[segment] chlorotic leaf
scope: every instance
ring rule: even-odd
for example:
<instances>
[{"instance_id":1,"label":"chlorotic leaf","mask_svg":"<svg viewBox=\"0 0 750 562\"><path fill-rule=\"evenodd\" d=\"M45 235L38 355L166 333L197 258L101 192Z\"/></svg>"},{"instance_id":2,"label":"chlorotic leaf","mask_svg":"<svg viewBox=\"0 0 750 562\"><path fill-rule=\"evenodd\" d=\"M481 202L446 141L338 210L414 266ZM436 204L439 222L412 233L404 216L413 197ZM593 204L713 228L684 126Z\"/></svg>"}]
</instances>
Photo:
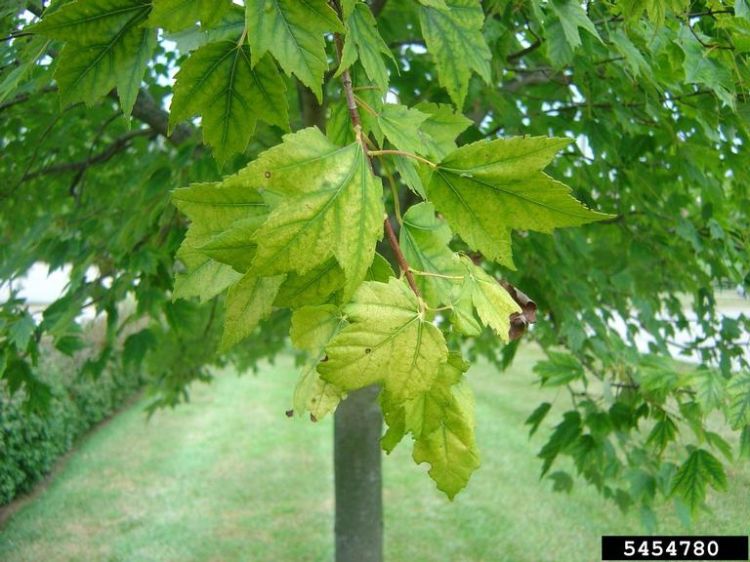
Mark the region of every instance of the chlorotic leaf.
<instances>
[{"instance_id":1,"label":"chlorotic leaf","mask_svg":"<svg viewBox=\"0 0 750 562\"><path fill-rule=\"evenodd\" d=\"M512 268L511 233L513 229L533 230L548 233L557 227L575 226L605 219L610 216L592 211L583 206L570 195L570 188L541 172L558 150L568 144L569 140L537 137L481 141L464 146L448 155L431 174L428 185L428 196L456 231L471 247L480 251L488 258Z\"/></svg>"},{"instance_id":2,"label":"chlorotic leaf","mask_svg":"<svg viewBox=\"0 0 750 562\"><path fill-rule=\"evenodd\" d=\"M396 402L412 398L430 388L441 365L447 360L447 348L442 333L432 323L425 319L418 300L405 283L392 278L388 283L364 282L355 294L350 304L345 307L345 314L350 322L326 347L327 361L319 363L318 371L324 379L335 384L348 391L382 382L386 391Z\"/></svg>"},{"instance_id":3,"label":"chlorotic leaf","mask_svg":"<svg viewBox=\"0 0 750 562\"><path fill-rule=\"evenodd\" d=\"M491 53L482 34L484 19L481 3L477 0L444 0L447 9L436 5L432 1L430 6L422 5L419 16L422 31L429 52L435 57L440 84L446 88L452 100L458 107L462 107L468 90L468 85L472 71L477 72L486 82L490 82L490 65Z\"/></svg>"},{"instance_id":4,"label":"chlorotic leaf","mask_svg":"<svg viewBox=\"0 0 750 562\"><path fill-rule=\"evenodd\" d=\"M508 343L511 325L510 318L514 313L520 313L521 309L508 292L492 277L466 257L462 257L461 262L464 267L465 274L463 284L460 290L459 299L463 298L465 303L469 298L483 324L491 328L504 342Z\"/></svg>"},{"instance_id":5,"label":"chlorotic leaf","mask_svg":"<svg viewBox=\"0 0 750 562\"><path fill-rule=\"evenodd\" d=\"M461 282L464 272L456 256L448 245L453 235L445 222L436 217L432 203L421 203L412 207L404 214L400 235L400 245L407 261L411 267L419 271L445 276L459 276L455 280L445 277L426 275L416 275L416 282L426 302L432 306L450 303L454 286Z\"/></svg>"},{"instance_id":6,"label":"chlorotic leaf","mask_svg":"<svg viewBox=\"0 0 750 562\"><path fill-rule=\"evenodd\" d=\"M283 275L272 277L256 277L254 272L249 272L230 288L227 294L225 305L224 328L221 344L221 351L227 350L250 335L255 329L260 321L269 315L272 310L272 304L284 279Z\"/></svg>"},{"instance_id":7,"label":"chlorotic leaf","mask_svg":"<svg viewBox=\"0 0 750 562\"><path fill-rule=\"evenodd\" d=\"M358 58L368 77L377 84L381 91L387 90L389 81L388 71L383 60L383 55L387 56L395 65L397 64L388 46L379 34L376 21L369 7L362 3L358 2L346 21L346 39L344 45L337 75L349 68Z\"/></svg>"},{"instance_id":8,"label":"chlorotic leaf","mask_svg":"<svg viewBox=\"0 0 750 562\"><path fill-rule=\"evenodd\" d=\"M457 354L451 354L448 361L442 365L440 373L429 390L405 405L405 423L407 430L412 432L415 438L413 457L416 463L428 463L431 467L428 473L436 483L437 487L451 499L467 485L472 474L479 466L480 462L474 434L474 399L469 387L459 379L468 367Z\"/></svg>"},{"instance_id":9,"label":"chlorotic leaf","mask_svg":"<svg viewBox=\"0 0 750 562\"><path fill-rule=\"evenodd\" d=\"M190 245L190 241L187 237L178 251L176 257L184 266L186 270L176 273L173 296L174 299L185 299L193 297L197 297L203 302L207 301L221 293L230 286L242 278L242 274L231 267L212 259Z\"/></svg>"},{"instance_id":10,"label":"chlorotic leaf","mask_svg":"<svg viewBox=\"0 0 750 562\"><path fill-rule=\"evenodd\" d=\"M302 275L291 273L281 287L275 302L276 306L295 308L304 306L321 305L327 303L343 288L345 281L344 274L336 260L332 258L326 262Z\"/></svg>"},{"instance_id":11,"label":"chlorotic leaf","mask_svg":"<svg viewBox=\"0 0 750 562\"><path fill-rule=\"evenodd\" d=\"M91 0L84 2L73 2L48 15L31 29L35 32L50 38L67 42L59 56L60 60L55 73L62 101L65 105L80 101L92 105L111 90L117 88L124 114L129 115L134 104L143 75L156 45L156 31L142 26L151 11L151 3L144 0Z\"/></svg>"},{"instance_id":12,"label":"chlorotic leaf","mask_svg":"<svg viewBox=\"0 0 750 562\"><path fill-rule=\"evenodd\" d=\"M255 255L256 245L253 237L256 230L268 216L268 206L257 190L242 185L225 182L194 184L188 187L175 190L172 194L172 202L192 220L185 243L206 256L221 263L226 264L243 273L247 271Z\"/></svg>"},{"instance_id":13,"label":"chlorotic leaf","mask_svg":"<svg viewBox=\"0 0 750 562\"><path fill-rule=\"evenodd\" d=\"M292 272L303 274L324 263L334 255L345 273L344 300L348 299L366 275L374 257L376 243L381 237L384 212L381 182L372 173L361 145L354 143L343 148L332 144L317 128L309 128L285 137L283 144L265 153L238 176L258 186L265 184L268 190L282 195L282 200L256 234L258 248L253 267L265 275Z\"/></svg>"},{"instance_id":14,"label":"chlorotic leaf","mask_svg":"<svg viewBox=\"0 0 750 562\"><path fill-rule=\"evenodd\" d=\"M288 130L288 118L284 82L275 65L268 57L261 58L251 65L250 48L232 41L219 41L205 45L189 56L177 74L170 116L170 126L197 114L202 115L204 141L213 147L217 159L221 164L232 154L244 151L255 128L257 118Z\"/></svg>"},{"instance_id":15,"label":"chlorotic leaf","mask_svg":"<svg viewBox=\"0 0 750 562\"><path fill-rule=\"evenodd\" d=\"M257 61L269 50L287 74L294 74L317 95L318 99L322 99L322 83L324 74L328 67L328 62L326 56L324 34L331 32L343 32L342 26L335 13L325 0L247 0L245 4L247 27L249 31L248 37L253 53L253 60Z\"/></svg>"},{"instance_id":16,"label":"chlorotic leaf","mask_svg":"<svg viewBox=\"0 0 750 562\"><path fill-rule=\"evenodd\" d=\"M304 307L295 311L292 317L291 338L294 345L308 353L311 359L303 368L301 376L295 388L293 402L295 412L309 411L318 421L333 411L344 396L343 390L333 384L322 379L316 370L316 366L322 355L326 345L345 323L337 307L330 305Z\"/></svg>"}]
</instances>

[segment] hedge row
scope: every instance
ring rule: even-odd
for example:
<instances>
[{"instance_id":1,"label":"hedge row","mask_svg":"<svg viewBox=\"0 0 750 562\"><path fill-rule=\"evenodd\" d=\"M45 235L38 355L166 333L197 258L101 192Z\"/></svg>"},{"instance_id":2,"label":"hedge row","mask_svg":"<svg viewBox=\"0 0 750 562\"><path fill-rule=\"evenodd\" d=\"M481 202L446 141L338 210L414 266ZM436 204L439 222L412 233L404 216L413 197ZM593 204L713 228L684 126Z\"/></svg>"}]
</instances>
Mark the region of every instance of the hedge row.
<instances>
[{"instance_id":1,"label":"hedge row","mask_svg":"<svg viewBox=\"0 0 750 562\"><path fill-rule=\"evenodd\" d=\"M52 392L48 412L35 413L22 406L22 395L10 396L8 389L0 383L0 505L6 504L19 494L27 491L50 471L57 459L71 448L78 437L119 408L141 385L140 376L108 368L96 379L80 375L80 370L74 362L53 352L40 369L40 377L51 386Z\"/></svg>"}]
</instances>

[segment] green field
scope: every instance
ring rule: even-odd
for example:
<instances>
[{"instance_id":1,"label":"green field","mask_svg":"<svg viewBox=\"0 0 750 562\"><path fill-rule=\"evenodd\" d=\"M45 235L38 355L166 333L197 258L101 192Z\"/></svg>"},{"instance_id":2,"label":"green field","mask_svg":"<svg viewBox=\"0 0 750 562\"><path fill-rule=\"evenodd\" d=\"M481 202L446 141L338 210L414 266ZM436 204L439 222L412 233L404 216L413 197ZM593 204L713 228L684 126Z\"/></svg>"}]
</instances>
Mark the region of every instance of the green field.
<instances>
[{"instance_id":1,"label":"green field","mask_svg":"<svg viewBox=\"0 0 750 562\"><path fill-rule=\"evenodd\" d=\"M220 374L213 384L194 387L191 404L157 414L147 423L141 400L88 437L62 465L47 487L23 504L0 530L0 560L7 561L295 561L332 559L332 502L331 420L316 423L285 417L296 373L289 359L251 376L237 377L230 373ZM636 513L624 516L593 491L577 483L570 496L552 492L550 483L538 479L540 465L535 455L541 445L541 435L529 441L522 422L542 398L555 399L556 393L537 390L530 368L537 351L528 347L511 371L501 374L489 366L475 366L468 374L477 395L478 438L483 463L466 490L451 504L437 492L422 468L412 463L406 441L384 463L386 558L390 561L572 561L599 560L599 535L642 532ZM691 532L747 534L750 529L750 465L731 467L729 494L710 496L711 513L705 514ZM687 532L666 509L660 532ZM564 406L568 396L560 392L559 401Z\"/></svg>"}]
</instances>

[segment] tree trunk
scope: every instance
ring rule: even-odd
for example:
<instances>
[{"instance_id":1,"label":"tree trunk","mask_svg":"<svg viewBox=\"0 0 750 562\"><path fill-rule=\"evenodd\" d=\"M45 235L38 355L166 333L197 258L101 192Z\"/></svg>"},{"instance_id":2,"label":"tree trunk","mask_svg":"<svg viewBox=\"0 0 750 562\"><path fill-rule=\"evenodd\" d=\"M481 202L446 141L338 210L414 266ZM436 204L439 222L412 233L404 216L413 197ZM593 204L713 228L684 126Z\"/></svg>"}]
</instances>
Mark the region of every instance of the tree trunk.
<instances>
[{"instance_id":1,"label":"tree trunk","mask_svg":"<svg viewBox=\"0 0 750 562\"><path fill-rule=\"evenodd\" d=\"M383 558L382 482L380 441L382 426L382 418L377 399L379 387L372 386L351 393L338 407L334 417L335 518L336 562L381 562Z\"/></svg>"},{"instance_id":2,"label":"tree trunk","mask_svg":"<svg viewBox=\"0 0 750 562\"><path fill-rule=\"evenodd\" d=\"M382 428L382 418L377 399L379 387L373 386L350 393L347 398L339 404L334 416L335 523L335 540L336 562L383 562L383 534L381 456L380 440ZM313 93L306 87L298 83L298 94L301 118L304 126L316 125L324 131L326 123L325 104L319 104Z\"/></svg>"}]
</instances>

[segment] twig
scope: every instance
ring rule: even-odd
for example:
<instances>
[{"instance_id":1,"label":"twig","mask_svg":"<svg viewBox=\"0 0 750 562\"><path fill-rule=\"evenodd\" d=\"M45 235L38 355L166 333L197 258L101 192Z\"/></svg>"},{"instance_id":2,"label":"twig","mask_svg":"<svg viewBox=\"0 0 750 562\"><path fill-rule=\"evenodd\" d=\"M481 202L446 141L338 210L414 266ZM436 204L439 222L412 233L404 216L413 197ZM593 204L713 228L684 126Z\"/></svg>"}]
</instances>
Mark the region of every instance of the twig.
<instances>
[{"instance_id":1,"label":"twig","mask_svg":"<svg viewBox=\"0 0 750 562\"><path fill-rule=\"evenodd\" d=\"M362 125L353 88L351 76L348 69L342 72L341 78L351 122L354 129L357 140L362 146L365 153L371 170L373 169L372 162L370 157L372 153L368 152L362 131ZM421 296L408 262L402 252L393 227L387 214L384 220L384 229L389 243L399 267L404 274L411 289L419 299ZM339 34L334 35L339 60L340 62L343 49L343 42ZM341 19L343 14L338 0L332 0L332 5Z\"/></svg>"}]
</instances>

